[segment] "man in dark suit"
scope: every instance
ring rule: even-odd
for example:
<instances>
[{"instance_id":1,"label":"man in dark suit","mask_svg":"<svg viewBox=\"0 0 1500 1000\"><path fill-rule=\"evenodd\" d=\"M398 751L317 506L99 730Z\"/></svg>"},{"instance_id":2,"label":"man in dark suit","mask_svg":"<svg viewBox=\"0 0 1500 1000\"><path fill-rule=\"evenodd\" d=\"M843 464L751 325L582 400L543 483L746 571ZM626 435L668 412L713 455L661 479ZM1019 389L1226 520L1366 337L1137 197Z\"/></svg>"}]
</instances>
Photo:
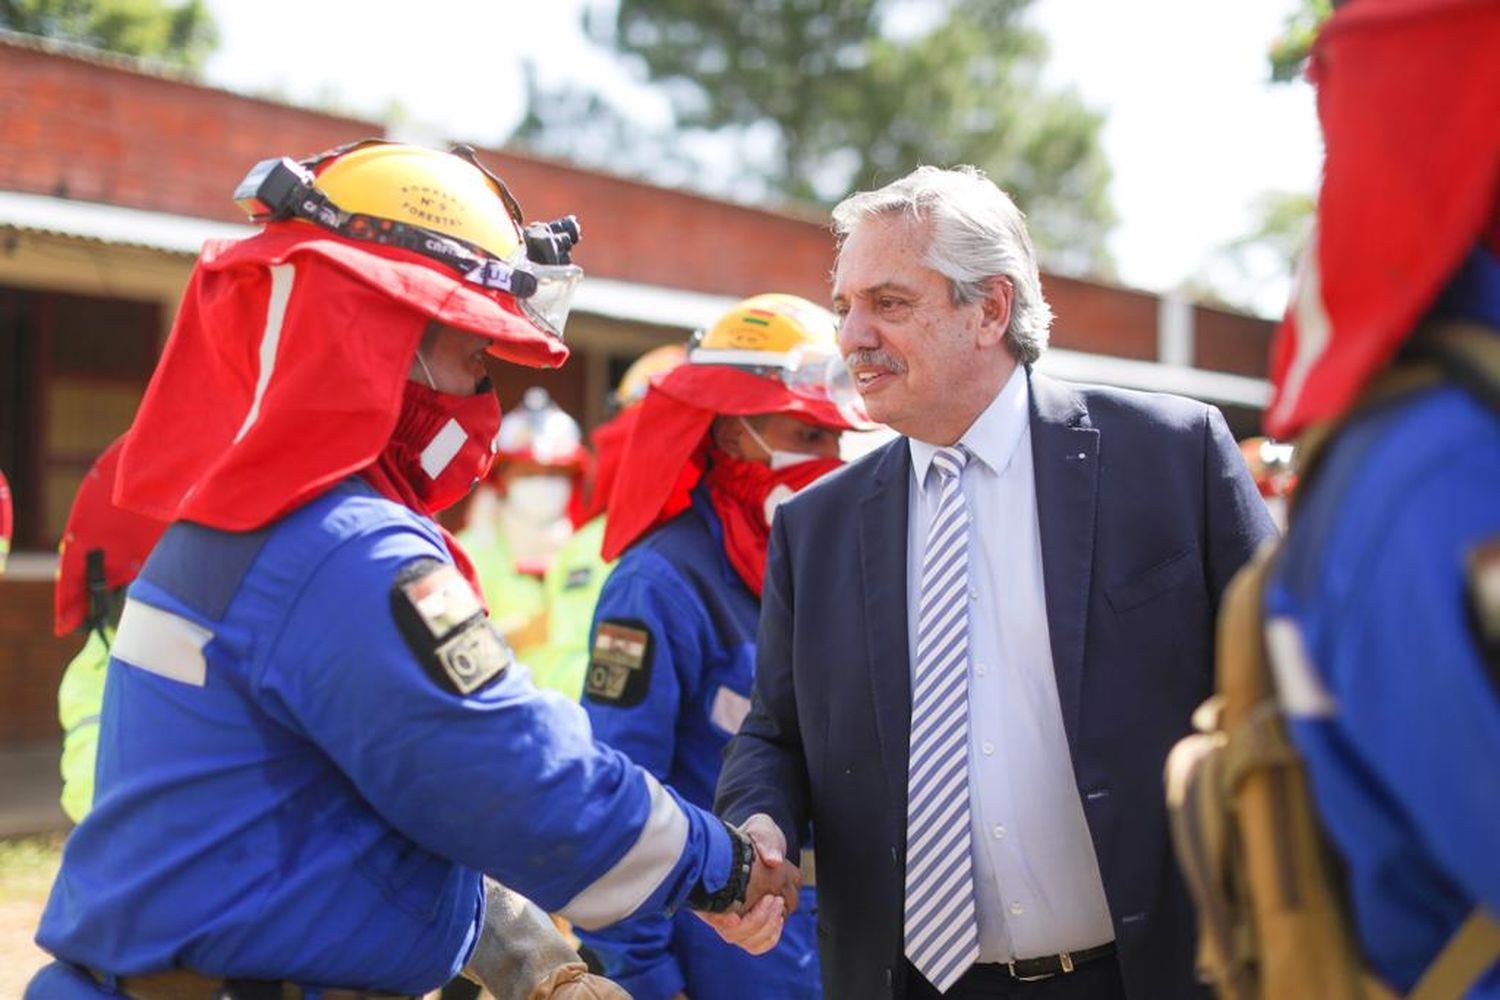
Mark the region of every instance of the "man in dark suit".
<instances>
[{"instance_id":1,"label":"man in dark suit","mask_svg":"<svg viewBox=\"0 0 1500 1000\"><path fill-rule=\"evenodd\" d=\"M1274 528L1222 417L1213 407L1181 398L1059 383L1032 370L1051 324L1029 238L1016 206L977 170L923 168L881 190L852 196L833 213L841 243L833 285L842 354L871 415L906 435L784 504L771 534L752 712L728 750L715 810L750 833L764 856L797 858L809 825L817 838L820 942L825 993L836 998L1010 996L1160 1000L1201 995L1192 978L1192 913L1170 855L1160 784L1164 757L1212 686L1212 625L1222 587ZM770 917L718 918L720 934L763 948Z\"/></svg>"}]
</instances>

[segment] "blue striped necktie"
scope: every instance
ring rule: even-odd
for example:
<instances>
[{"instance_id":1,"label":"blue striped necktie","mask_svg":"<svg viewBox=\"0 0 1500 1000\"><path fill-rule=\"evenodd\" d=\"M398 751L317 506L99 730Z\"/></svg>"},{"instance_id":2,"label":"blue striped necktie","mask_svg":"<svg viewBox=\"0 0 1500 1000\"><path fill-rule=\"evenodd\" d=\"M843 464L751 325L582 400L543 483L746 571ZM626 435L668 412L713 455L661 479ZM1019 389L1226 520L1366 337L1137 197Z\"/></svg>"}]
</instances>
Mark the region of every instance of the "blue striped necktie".
<instances>
[{"instance_id":1,"label":"blue striped necktie","mask_svg":"<svg viewBox=\"0 0 1500 1000\"><path fill-rule=\"evenodd\" d=\"M971 856L968 769L968 515L961 486L961 475L970 453L960 445L936 451L930 470L940 477L940 496L929 527L923 556L909 747L904 949L913 966L942 993L958 980L979 955Z\"/></svg>"}]
</instances>

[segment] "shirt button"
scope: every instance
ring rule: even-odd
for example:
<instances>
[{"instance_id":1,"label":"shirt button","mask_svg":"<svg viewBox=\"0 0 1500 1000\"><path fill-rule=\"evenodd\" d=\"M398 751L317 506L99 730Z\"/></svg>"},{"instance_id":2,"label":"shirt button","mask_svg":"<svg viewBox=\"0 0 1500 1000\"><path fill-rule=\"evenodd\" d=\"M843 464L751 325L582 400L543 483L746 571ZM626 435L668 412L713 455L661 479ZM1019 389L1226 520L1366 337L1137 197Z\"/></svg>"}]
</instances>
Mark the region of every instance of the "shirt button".
<instances>
[{"instance_id":1,"label":"shirt button","mask_svg":"<svg viewBox=\"0 0 1500 1000\"><path fill-rule=\"evenodd\" d=\"M978 591L976 587L971 586L968 591L968 596L971 601L977 601L979 596Z\"/></svg>"},{"instance_id":2,"label":"shirt button","mask_svg":"<svg viewBox=\"0 0 1500 1000\"><path fill-rule=\"evenodd\" d=\"M975 672L976 676L983 677L985 674L985 666L982 664L975 664Z\"/></svg>"},{"instance_id":3,"label":"shirt button","mask_svg":"<svg viewBox=\"0 0 1500 1000\"><path fill-rule=\"evenodd\" d=\"M993 829L993 834L996 839L1004 839L1006 835L1006 828L1002 825L996 825Z\"/></svg>"},{"instance_id":4,"label":"shirt button","mask_svg":"<svg viewBox=\"0 0 1500 1000\"><path fill-rule=\"evenodd\" d=\"M994 748L993 742L985 741L982 745L982 751L987 756L993 754Z\"/></svg>"},{"instance_id":5,"label":"shirt button","mask_svg":"<svg viewBox=\"0 0 1500 1000\"><path fill-rule=\"evenodd\" d=\"M1018 916L1023 914L1024 908L1020 902L1012 902L1009 907L1009 912L1013 915Z\"/></svg>"}]
</instances>

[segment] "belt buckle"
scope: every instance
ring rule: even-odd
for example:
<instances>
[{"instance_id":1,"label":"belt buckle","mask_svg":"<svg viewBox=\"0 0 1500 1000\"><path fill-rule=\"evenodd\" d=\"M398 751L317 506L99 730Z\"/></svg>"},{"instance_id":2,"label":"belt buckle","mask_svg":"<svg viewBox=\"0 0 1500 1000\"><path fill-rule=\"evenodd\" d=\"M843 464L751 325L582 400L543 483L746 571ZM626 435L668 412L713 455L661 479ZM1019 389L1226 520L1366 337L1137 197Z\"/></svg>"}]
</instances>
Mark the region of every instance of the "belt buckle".
<instances>
[{"instance_id":1,"label":"belt buckle","mask_svg":"<svg viewBox=\"0 0 1500 1000\"><path fill-rule=\"evenodd\" d=\"M1021 982L1036 982L1053 978L1059 974L1066 974L1074 972L1075 966L1071 953L1064 952L1054 956L1058 959L1060 966L1060 973L1043 973L1038 975L1028 976L1019 975L1016 970L1016 960L1011 960L1007 962L1008 971L1012 978Z\"/></svg>"},{"instance_id":2,"label":"belt buckle","mask_svg":"<svg viewBox=\"0 0 1500 1000\"><path fill-rule=\"evenodd\" d=\"M1018 974L1016 970L1016 963L1013 959L1007 963L1009 974L1014 980L1022 982L1036 982L1046 980L1052 978L1056 974L1050 973L1044 973L1039 975L1025 976Z\"/></svg>"}]
</instances>

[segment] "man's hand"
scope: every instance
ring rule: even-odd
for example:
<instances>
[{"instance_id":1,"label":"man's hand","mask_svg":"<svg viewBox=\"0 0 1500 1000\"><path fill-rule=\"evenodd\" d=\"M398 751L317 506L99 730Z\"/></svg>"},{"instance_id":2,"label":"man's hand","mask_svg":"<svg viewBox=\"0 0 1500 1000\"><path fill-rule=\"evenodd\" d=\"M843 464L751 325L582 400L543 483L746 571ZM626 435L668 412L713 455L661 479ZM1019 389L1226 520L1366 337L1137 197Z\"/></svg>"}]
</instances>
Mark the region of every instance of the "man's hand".
<instances>
[{"instance_id":1,"label":"man's hand","mask_svg":"<svg viewBox=\"0 0 1500 1000\"><path fill-rule=\"evenodd\" d=\"M749 838L756 851L756 862L752 867L750 883L745 896L745 910L751 909L765 895L775 893L785 901L787 914L796 911L798 904L798 893L801 883L800 869L785 861L786 840L774 821L767 814L759 813L751 816L740 828Z\"/></svg>"},{"instance_id":2,"label":"man's hand","mask_svg":"<svg viewBox=\"0 0 1500 1000\"><path fill-rule=\"evenodd\" d=\"M772 949L778 942L784 925L785 913L785 901L778 895L764 895L755 906L739 914L729 913L713 914L695 911L696 915L715 929L723 939L742 948L752 955L760 955Z\"/></svg>"},{"instance_id":3,"label":"man's hand","mask_svg":"<svg viewBox=\"0 0 1500 1000\"><path fill-rule=\"evenodd\" d=\"M737 913L697 914L717 931L724 940L739 946L751 954L758 955L770 950L778 943L786 915L796 910L801 879L799 869L785 860L785 837L772 819L764 814L754 814L740 828L750 840L756 852L744 905Z\"/></svg>"}]
</instances>

